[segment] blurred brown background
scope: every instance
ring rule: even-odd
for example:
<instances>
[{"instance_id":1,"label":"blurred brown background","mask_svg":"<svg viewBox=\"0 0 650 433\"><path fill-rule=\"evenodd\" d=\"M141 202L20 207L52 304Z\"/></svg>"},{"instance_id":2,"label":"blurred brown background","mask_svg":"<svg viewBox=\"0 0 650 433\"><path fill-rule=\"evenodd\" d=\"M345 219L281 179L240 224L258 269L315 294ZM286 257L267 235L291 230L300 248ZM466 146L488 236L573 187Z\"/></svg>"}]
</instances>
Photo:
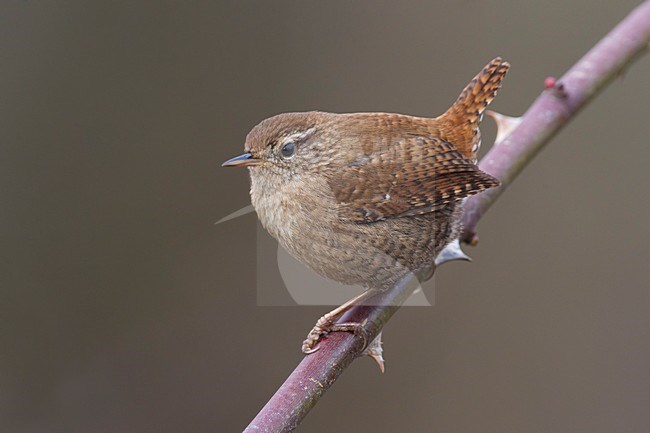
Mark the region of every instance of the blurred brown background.
<instances>
[{"instance_id":1,"label":"blurred brown background","mask_svg":"<svg viewBox=\"0 0 650 433\"><path fill-rule=\"evenodd\" d=\"M299 343L326 307L257 307L254 269L256 220L253 214L216 226L213 222L249 203L247 173L218 167L221 161L240 152L246 132L261 119L280 112L319 109L331 111L389 111L434 116L445 110L469 79L496 54L507 58L514 66L493 109L519 115L542 89L544 76L561 74L639 3L635 0L552 0L540 2L466 0L462 1L196 2L80 2L3 1L0 5L0 245L0 432L240 432L300 360ZM384 332L387 372L382 376L368 358L355 363L309 415L300 432L641 432L650 430L650 303L648 265L650 56L645 56L593 102L548 147L486 217L480 226L481 244L469 251L475 263L453 263L438 272L435 307L412 307L400 311ZM484 148L495 134L490 120L484 128Z\"/></svg>"}]
</instances>

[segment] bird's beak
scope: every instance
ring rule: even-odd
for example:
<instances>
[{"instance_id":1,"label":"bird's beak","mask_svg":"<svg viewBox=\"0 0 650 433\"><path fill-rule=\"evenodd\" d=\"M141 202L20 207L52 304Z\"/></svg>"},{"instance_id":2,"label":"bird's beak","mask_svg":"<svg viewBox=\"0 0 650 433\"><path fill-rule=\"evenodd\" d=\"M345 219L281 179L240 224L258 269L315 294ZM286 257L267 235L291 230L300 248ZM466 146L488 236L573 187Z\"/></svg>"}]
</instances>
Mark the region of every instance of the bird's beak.
<instances>
[{"instance_id":1,"label":"bird's beak","mask_svg":"<svg viewBox=\"0 0 650 433\"><path fill-rule=\"evenodd\" d=\"M251 166L258 165L262 160L254 158L251 153L245 153L245 154L232 158L226 161L221 165L224 167L232 167L247 166Z\"/></svg>"}]
</instances>

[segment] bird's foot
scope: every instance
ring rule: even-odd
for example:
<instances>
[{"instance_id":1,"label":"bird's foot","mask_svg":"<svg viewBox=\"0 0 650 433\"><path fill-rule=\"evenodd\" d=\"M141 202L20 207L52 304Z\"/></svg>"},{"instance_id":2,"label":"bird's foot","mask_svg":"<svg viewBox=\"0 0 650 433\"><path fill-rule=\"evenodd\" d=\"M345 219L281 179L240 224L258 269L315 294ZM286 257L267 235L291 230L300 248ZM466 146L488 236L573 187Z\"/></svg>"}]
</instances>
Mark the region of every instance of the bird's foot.
<instances>
[{"instance_id":1,"label":"bird's foot","mask_svg":"<svg viewBox=\"0 0 650 433\"><path fill-rule=\"evenodd\" d=\"M364 350L368 345L368 337L364 327L367 322L357 323L350 322L342 323L335 323L346 312L356 305L358 305L376 293L376 289L368 289L320 318L309 333L302 345L302 352L306 354L312 353L318 350L316 345L322 336L332 332L351 332L358 336L363 337L364 343Z\"/></svg>"},{"instance_id":2,"label":"bird's foot","mask_svg":"<svg viewBox=\"0 0 650 433\"><path fill-rule=\"evenodd\" d=\"M319 319L316 324L309 333L302 345L302 352L306 354L314 353L320 348L315 346L322 336L326 335L332 332L352 332L355 336L359 336L363 338L363 346L365 351L368 343L368 335L364 327L368 321L358 322L335 323L338 317L327 314Z\"/></svg>"}]
</instances>

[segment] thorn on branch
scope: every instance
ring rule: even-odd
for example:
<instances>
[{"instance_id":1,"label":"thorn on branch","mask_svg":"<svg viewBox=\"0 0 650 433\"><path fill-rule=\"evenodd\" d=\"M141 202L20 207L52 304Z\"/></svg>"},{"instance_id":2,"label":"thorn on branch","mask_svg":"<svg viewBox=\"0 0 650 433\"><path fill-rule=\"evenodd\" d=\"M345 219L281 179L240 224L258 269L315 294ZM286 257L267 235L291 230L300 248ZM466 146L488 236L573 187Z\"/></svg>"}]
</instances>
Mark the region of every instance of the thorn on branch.
<instances>
[{"instance_id":1,"label":"thorn on branch","mask_svg":"<svg viewBox=\"0 0 650 433\"><path fill-rule=\"evenodd\" d=\"M521 122L521 117L514 117L501 114L492 110L488 110L486 113L494 120L497 126L497 135L495 141L495 145L503 141L503 139L509 135L511 131L515 129Z\"/></svg>"},{"instance_id":2,"label":"thorn on branch","mask_svg":"<svg viewBox=\"0 0 650 433\"><path fill-rule=\"evenodd\" d=\"M385 372L385 362L383 357L382 336L382 331L377 336L363 352L362 355L366 355L372 358L377 364L382 374Z\"/></svg>"},{"instance_id":3,"label":"thorn on branch","mask_svg":"<svg viewBox=\"0 0 650 433\"><path fill-rule=\"evenodd\" d=\"M461 239L457 238L445 246L435 259L435 264L437 267L447 262L452 261L458 260L467 261L471 261L471 258L463 252L460 244L460 240Z\"/></svg>"}]
</instances>

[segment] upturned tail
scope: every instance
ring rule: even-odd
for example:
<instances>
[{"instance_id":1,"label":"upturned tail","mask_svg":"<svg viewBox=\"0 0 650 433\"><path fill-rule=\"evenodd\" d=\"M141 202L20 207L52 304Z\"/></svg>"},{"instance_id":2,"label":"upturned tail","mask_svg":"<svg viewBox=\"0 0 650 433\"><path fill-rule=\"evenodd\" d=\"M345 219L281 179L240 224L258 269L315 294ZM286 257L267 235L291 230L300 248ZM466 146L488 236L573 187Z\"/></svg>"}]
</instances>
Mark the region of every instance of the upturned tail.
<instances>
[{"instance_id":1,"label":"upturned tail","mask_svg":"<svg viewBox=\"0 0 650 433\"><path fill-rule=\"evenodd\" d=\"M441 124L441 131L445 139L454 144L463 155L470 159L475 160L480 146L480 136L479 125L482 119L484 111L494 98L509 68L510 64L497 57L482 69L463 90L453 105L442 115L438 119Z\"/></svg>"}]
</instances>

